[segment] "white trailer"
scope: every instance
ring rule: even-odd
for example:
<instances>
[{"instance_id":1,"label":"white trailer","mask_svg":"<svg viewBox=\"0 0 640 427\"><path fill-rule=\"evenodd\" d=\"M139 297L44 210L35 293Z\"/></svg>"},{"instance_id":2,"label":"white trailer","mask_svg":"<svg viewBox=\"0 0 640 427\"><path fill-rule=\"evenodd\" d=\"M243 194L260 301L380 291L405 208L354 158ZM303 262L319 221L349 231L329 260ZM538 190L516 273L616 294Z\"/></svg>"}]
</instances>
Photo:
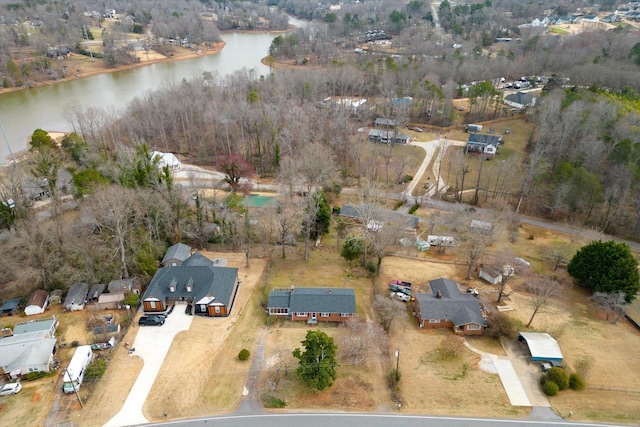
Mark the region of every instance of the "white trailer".
<instances>
[{"instance_id":1,"label":"white trailer","mask_svg":"<svg viewBox=\"0 0 640 427\"><path fill-rule=\"evenodd\" d=\"M64 393L73 393L78 391L82 383L86 368L90 364L93 355L92 350L90 345L78 346L68 366L65 370L63 376L63 385L62 389Z\"/></svg>"}]
</instances>

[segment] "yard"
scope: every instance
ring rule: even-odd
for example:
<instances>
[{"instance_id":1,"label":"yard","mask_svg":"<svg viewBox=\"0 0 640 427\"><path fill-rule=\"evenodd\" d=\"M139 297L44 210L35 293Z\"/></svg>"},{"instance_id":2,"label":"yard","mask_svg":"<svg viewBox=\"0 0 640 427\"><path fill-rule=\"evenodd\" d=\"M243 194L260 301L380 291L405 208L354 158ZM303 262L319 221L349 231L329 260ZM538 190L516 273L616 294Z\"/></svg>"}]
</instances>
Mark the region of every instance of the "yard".
<instances>
[{"instance_id":1,"label":"yard","mask_svg":"<svg viewBox=\"0 0 640 427\"><path fill-rule=\"evenodd\" d=\"M400 411L407 413L521 418L527 415L530 409L511 406L497 374L483 370L477 355L465 349L455 358L443 358L438 350L451 333L443 330L419 330L410 310L399 312L391 325L388 354L372 357L362 365L340 364L335 385L321 392L310 391L295 375L296 361L290 354L299 345L309 327L304 324L266 318L260 306L271 289L310 286L352 287L356 289L357 309L360 318L375 320L372 304L374 291L386 294L390 279L403 279L422 291L429 280L441 277L454 278L460 285L476 287L485 301L495 301L497 294L492 286L476 279L465 280L466 266L452 263L461 256L451 249L444 254L418 252L413 248L402 249L402 257L385 257L379 277L368 278L363 269L341 259L335 249L335 241L329 237L303 261L301 246L287 248L287 259L281 259L278 250L269 269L266 259L252 259L250 268L245 268L243 254L224 254L232 266L238 266L243 281L234 314L228 319L194 318L191 329L177 336L144 406L144 414L151 422L233 412L240 403L258 341L265 338L265 363L260 379L260 394L268 406L276 406L283 401L288 410L325 409L352 411ZM624 321L612 324L591 308L588 293L565 283L562 293L542 309L534 319L531 330L551 332L558 341L570 370L580 358L589 357L592 365L586 391L565 391L550 399L553 410L566 417L571 410L575 420L637 424L640 420L637 398L640 393L640 360L632 355L640 353L640 334ZM81 426L102 425L118 411L142 366L142 361L120 345L113 353L107 372L95 385L80 389L87 405L82 409L68 396L69 411L65 420L72 420ZM27 384L20 395L0 399L0 417L18 424L36 418L41 426L58 390L56 376ZM550 271L551 266L545 256L549 246L558 244L575 245L582 243L561 235L532 227L522 226L515 244L503 244L532 263L535 271ZM520 286L522 278L514 278L509 286L517 291L504 302L514 309L506 313L520 325L527 324L532 311L531 298ZM60 343L88 340L82 313L61 313ZM402 399L402 407L398 409L385 380L395 363L399 364L401 379L398 392ZM497 354L505 354L499 343L486 337L469 338L473 346ZM345 328L320 324L320 329L337 339L346 332ZM236 355L244 347L253 353L249 361L240 362ZM131 328L123 340L133 342L137 328ZM556 273L562 280L566 274L562 267ZM399 360L393 355L399 349Z\"/></svg>"}]
</instances>

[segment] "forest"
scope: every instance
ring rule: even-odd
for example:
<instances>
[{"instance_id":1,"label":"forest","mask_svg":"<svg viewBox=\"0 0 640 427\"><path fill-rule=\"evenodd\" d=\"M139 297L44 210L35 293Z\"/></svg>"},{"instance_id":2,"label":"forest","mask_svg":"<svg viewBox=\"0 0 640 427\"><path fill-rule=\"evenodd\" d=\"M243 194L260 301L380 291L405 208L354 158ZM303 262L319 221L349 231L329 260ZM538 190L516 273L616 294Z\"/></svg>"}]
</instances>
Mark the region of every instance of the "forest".
<instances>
[{"instance_id":1,"label":"forest","mask_svg":"<svg viewBox=\"0 0 640 427\"><path fill-rule=\"evenodd\" d=\"M324 188L325 194L339 193L340 187L375 187L389 192L408 171L412 155L404 148L371 143L360 129L370 126L378 116L445 131L462 130L466 124L516 116L531 126L524 155L508 159L494 206L631 238L637 236L640 225L640 196L639 95L637 29L630 25L563 35L520 31L521 42L483 44L483 32L504 36L490 27L504 18L503 28L516 28L554 5L540 1L528 11L518 1L486 1L442 19L442 28L453 33L439 34L427 4L371 2L345 4L332 18L312 15L322 22L308 30L298 29L276 37L266 60L272 73L262 77L243 70L224 78L210 72L139 97L118 111L72 107L65 113L74 130L58 150L38 133L32 140L32 159L27 170L2 178L1 199L15 201L15 207L0 205L0 218L10 237L4 243L3 280L50 287L75 280L104 281L115 275L153 274L155 262L166 245L187 237L205 244L209 241L224 242L239 250L250 243L284 243L291 235L304 241L306 247L314 231L308 226L320 207L313 189ZM180 191L167 171L158 170L149 153L153 150L176 153L186 162L225 171L232 185L249 178L271 179L287 189L299 184L309 189L279 205L268 227L248 229L248 219L237 199L223 209L209 209L204 193ZM56 214L70 196L79 204L77 219L54 215L54 221L34 222L33 202L21 189L21 181L35 178L46 181ZM494 82L524 76L546 76L538 102L516 113L503 105L503 92ZM463 156L461 149L450 147L441 156L462 166L453 169L448 192L435 196L444 198L469 188L486 194L494 184L487 177L464 181L472 156ZM363 30L376 28L390 32L395 51L383 51L360 40ZM355 97L367 98L366 109L335 108L329 100ZM412 97L410 109L395 108L392 98ZM277 3L292 14L309 2ZM60 189L58 171L69 171L69 189ZM214 222L222 233L214 238L205 229ZM446 20L464 25L466 33L457 34ZM476 14L492 14L498 18L461 20ZM469 107L462 113L454 106L463 98ZM355 46L368 46L365 53L354 52ZM419 19L412 16L407 8L417 8ZM474 198L481 205L487 198ZM121 206L121 212L106 207Z\"/></svg>"}]
</instances>

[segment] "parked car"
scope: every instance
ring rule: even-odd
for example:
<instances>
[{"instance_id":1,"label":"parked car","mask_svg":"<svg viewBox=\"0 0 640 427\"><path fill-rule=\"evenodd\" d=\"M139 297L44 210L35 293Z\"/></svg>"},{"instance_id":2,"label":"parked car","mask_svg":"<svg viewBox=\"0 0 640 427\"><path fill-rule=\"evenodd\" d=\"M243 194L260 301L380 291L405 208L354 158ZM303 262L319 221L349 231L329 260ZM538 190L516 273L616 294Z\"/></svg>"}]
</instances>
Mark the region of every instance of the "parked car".
<instances>
[{"instance_id":1,"label":"parked car","mask_svg":"<svg viewBox=\"0 0 640 427\"><path fill-rule=\"evenodd\" d=\"M3 396L16 394L20 392L23 386L19 383L9 383L4 385L0 391L0 396Z\"/></svg>"},{"instance_id":2,"label":"parked car","mask_svg":"<svg viewBox=\"0 0 640 427\"><path fill-rule=\"evenodd\" d=\"M393 298L397 299L404 302L409 302L411 298L410 296L405 294L401 292L391 292L390 297Z\"/></svg>"},{"instance_id":3,"label":"parked car","mask_svg":"<svg viewBox=\"0 0 640 427\"><path fill-rule=\"evenodd\" d=\"M149 316L142 316L139 320L138 324L141 326L160 326L164 324L166 319L162 316L156 315L151 315Z\"/></svg>"},{"instance_id":4,"label":"parked car","mask_svg":"<svg viewBox=\"0 0 640 427\"><path fill-rule=\"evenodd\" d=\"M549 371L553 366L551 363L547 362L542 362L540 366L542 371L545 372Z\"/></svg>"}]
</instances>

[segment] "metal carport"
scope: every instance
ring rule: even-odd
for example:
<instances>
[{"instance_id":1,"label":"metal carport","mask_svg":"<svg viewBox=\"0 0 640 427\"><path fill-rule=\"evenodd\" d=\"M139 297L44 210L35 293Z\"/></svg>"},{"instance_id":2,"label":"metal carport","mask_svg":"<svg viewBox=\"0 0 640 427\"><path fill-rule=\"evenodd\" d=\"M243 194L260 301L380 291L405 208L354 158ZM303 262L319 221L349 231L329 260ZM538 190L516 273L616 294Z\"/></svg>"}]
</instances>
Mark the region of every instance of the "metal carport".
<instances>
[{"instance_id":1,"label":"metal carport","mask_svg":"<svg viewBox=\"0 0 640 427\"><path fill-rule=\"evenodd\" d=\"M558 345L556 340L547 333L529 332L521 332L519 335L519 341L525 340L529 348L532 361L547 361L560 363L563 359L562 353Z\"/></svg>"}]
</instances>

